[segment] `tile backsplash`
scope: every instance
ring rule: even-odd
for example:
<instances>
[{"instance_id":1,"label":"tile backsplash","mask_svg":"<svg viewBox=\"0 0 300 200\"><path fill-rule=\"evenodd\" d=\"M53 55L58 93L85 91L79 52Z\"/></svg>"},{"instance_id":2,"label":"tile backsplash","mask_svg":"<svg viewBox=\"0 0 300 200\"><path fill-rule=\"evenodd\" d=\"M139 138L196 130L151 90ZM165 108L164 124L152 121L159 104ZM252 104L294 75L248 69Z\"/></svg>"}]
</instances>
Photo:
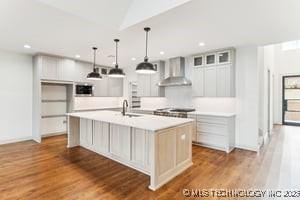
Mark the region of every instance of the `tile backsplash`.
<instances>
[{"instance_id":1,"label":"tile backsplash","mask_svg":"<svg viewBox=\"0 0 300 200\"><path fill-rule=\"evenodd\" d=\"M141 98L141 107L144 108L153 108L151 109L170 107L195 108L197 111L208 112L223 112L230 113L235 112L235 98L223 97L225 98L217 97L192 97L192 88L188 86L181 86L179 87L167 87L165 90L165 97L155 97Z\"/></svg>"}]
</instances>

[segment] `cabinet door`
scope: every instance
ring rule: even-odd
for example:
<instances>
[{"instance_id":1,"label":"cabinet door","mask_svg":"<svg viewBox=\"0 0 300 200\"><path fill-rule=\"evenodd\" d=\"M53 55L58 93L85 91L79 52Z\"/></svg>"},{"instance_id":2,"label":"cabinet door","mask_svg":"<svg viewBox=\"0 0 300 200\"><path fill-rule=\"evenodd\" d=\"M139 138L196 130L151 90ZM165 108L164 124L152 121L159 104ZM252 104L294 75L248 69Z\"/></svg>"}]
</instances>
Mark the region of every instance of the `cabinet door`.
<instances>
[{"instance_id":1,"label":"cabinet door","mask_svg":"<svg viewBox=\"0 0 300 200\"><path fill-rule=\"evenodd\" d=\"M139 129L133 129L132 132L132 159L131 161L135 163L137 165L141 167L144 167L146 164L146 157L147 159L146 152L147 137L147 133L145 130Z\"/></svg>"},{"instance_id":2,"label":"cabinet door","mask_svg":"<svg viewBox=\"0 0 300 200\"><path fill-rule=\"evenodd\" d=\"M103 97L108 96L108 77L106 75L102 75L102 79L101 80L93 81L92 80L92 84L94 85L94 96L99 97Z\"/></svg>"},{"instance_id":3,"label":"cabinet door","mask_svg":"<svg viewBox=\"0 0 300 200\"><path fill-rule=\"evenodd\" d=\"M100 152L106 153L109 152L109 124L104 122L102 122L94 121L93 128L94 132L93 130L94 137L93 135L94 140L93 145L94 149Z\"/></svg>"},{"instance_id":4,"label":"cabinet door","mask_svg":"<svg viewBox=\"0 0 300 200\"><path fill-rule=\"evenodd\" d=\"M92 72L93 69L91 64L86 63L82 62L76 62L75 66L76 70L75 78L75 82L89 82L88 78L87 80L87 75L91 72Z\"/></svg>"},{"instance_id":5,"label":"cabinet door","mask_svg":"<svg viewBox=\"0 0 300 200\"><path fill-rule=\"evenodd\" d=\"M158 97L160 96L159 89L160 89L158 85L157 84L159 83L160 79L160 75L159 73L155 73L157 74L150 75L150 96L153 97Z\"/></svg>"},{"instance_id":6,"label":"cabinet door","mask_svg":"<svg viewBox=\"0 0 300 200\"><path fill-rule=\"evenodd\" d=\"M57 58L47 56L43 56L42 59L42 73L41 77L42 79L57 80L59 79L59 74L58 76L59 70L59 59Z\"/></svg>"},{"instance_id":7,"label":"cabinet door","mask_svg":"<svg viewBox=\"0 0 300 200\"><path fill-rule=\"evenodd\" d=\"M86 147L90 147L93 143L93 122L92 120L84 119L81 118L80 121L80 144Z\"/></svg>"},{"instance_id":8,"label":"cabinet door","mask_svg":"<svg viewBox=\"0 0 300 200\"><path fill-rule=\"evenodd\" d=\"M204 69L202 68L193 68L193 85L192 83L193 96L204 96Z\"/></svg>"},{"instance_id":9,"label":"cabinet door","mask_svg":"<svg viewBox=\"0 0 300 200\"><path fill-rule=\"evenodd\" d=\"M151 80L151 76L149 75L139 74L138 77L138 89L137 87L138 91L138 96L143 97L147 97L151 96L150 94L151 86L150 88Z\"/></svg>"},{"instance_id":10,"label":"cabinet door","mask_svg":"<svg viewBox=\"0 0 300 200\"><path fill-rule=\"evenodd\" d=\"M221 65L223 66L219 66L216 68L217 80L217 96L220 97L230 97L230 92L231 88L230 79L231 79L230 74L230 65Z\"/></svg>"},{"instance_id":11,"label":"cabinet door","mask_svg":"<svg viewBox=\"0 0 300 200\"><path fill-rule=\"evenodd\" d=\"M200 67L204 66L204 56L202 55L198 56L193 57L193 66L196 67Z\"/></svg>"},{"instance_id":12,"label":"cabinet door","mask_svg":"<svg viewBox=\"0 0 300 200\"><path fill-rule=\"evenodd\" d=\"M216 72L216 67L206 67L204 70L204 96L207 97L216 97L217 93L217 83L216 77L217 79Z\"/></svg>"},{"instance_id":13,"label":"cabinet door","mask_svg":"<svg viewBox=\"0 0 300 200\"><path fill-rule=\"evenodd\" d=\"M61 59L59 68L60 73L59 74L59 79L65 81L75 81L77 71L76 71L75 67L75 62L74 60L66 59Z\"/></svg>"},{"instance_id":14,"label":"cabinet door","mask_svg":"<svg viewBox=\"0 0 300 200\"><path fill-rule=\"evenodd\" d=\"M191 157L191 145L190 147L191 139L191 134L187 134L190 132L190 126L184 126L177 129L176 138L176 164L179 164L187 160Z\"/></svg>"},{"instance_id":15,"label":"cabinet door","mask_svg":"<svg viewBox=\"0 0 300 200\"><path fill-rule=\"evenodd\" d=\"M110 127L110 152L114 155L118 157L129 161L130 159L130 143L131 139L130 134L130 127L111 124Z\"/></svg>"},{"instance_id":16,"label":"cabinet door","mask_svg":"<svg viewBox=\"0 0 300 200\"><path fill-rule=\"evenodd\" d=\"M113 97L119 97L123 96L123 78L108 78L108 96Z\"/></svg>"},{"instance_id":17,"label":"cabinet door","mask_svg":"<svg viewBox=\"0 0 300 200\"><path fill-rule=\"evenodd\" d=\"M218 62L218 64L229 64L231 61L231 55L229 50L227 51L218 52L217 56Z\"/></svg>"},{"instance_id":18,"label":"cabinet door","mask_svg":"<svg viewBox=\"0 0 300 200\"><path fill-rule=\"evenodd\" d=\"M214 53L210 53L212 54L207 54L205 57L205 65L207 66L211 66L216 64L216 54Z\"/></svg>"}]
</instances>

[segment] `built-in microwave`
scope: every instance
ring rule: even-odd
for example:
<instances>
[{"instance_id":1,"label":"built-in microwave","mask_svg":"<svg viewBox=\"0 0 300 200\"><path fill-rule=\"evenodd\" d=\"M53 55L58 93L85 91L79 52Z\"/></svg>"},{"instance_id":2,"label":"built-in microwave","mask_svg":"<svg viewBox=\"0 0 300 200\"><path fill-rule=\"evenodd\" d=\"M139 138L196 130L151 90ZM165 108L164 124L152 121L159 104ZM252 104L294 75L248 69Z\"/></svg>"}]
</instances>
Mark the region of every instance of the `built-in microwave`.
<instances>
[{"instance_id":1,"label":"built-in microwave","mask_svg":"<svg viewBox=\"0 0 300 200\"><path fill-rule=\"evenodd\" d=\"M93 86L92 84L84 83L79 83L81 84L76 84L75 88L76 96L93 96Z\"/></svg>"}]
</instances>

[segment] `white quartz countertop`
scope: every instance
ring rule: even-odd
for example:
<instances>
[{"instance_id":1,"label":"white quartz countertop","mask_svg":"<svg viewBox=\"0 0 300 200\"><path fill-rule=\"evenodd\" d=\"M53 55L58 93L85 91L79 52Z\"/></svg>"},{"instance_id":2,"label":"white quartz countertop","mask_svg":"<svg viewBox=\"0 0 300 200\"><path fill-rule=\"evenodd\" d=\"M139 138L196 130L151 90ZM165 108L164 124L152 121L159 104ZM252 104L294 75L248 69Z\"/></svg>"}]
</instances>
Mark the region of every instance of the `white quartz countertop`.
<instances>
[{"instance_id":1,"label":"white quartz countertop","mask_svg":"<svg viewBox=\"0 0 300 200\"><path fill-rule=\"evenodd\" d=\"M83 118L88 119L110 123L127 126L146 130L155 131L172 127L180 125L186 123L194 121L194 119L182 118L168 117L151 115L141 114L136 114L136 113L133 115L141 115L138 117L133 117L123 116L120 112L103 110L105 111L96 111L84 112L68 113L67 115L75 117Z\"/></svg>"}]
</instances>

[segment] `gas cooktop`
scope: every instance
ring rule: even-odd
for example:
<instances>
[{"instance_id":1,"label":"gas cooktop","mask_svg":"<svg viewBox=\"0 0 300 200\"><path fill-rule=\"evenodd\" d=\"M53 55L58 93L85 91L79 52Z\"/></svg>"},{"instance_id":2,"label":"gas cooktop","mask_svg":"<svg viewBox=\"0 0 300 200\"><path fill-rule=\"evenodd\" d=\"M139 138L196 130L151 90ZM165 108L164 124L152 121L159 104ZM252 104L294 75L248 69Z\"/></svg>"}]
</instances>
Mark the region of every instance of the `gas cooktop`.
<instances>
[{"instance_id":1,"label":"gas cooktop","mask_svg":"<svg viewBox=\"0 0 300 200\"><path fill-rule=\"evenodd\" d=\"M192 112L196 110L195 109L187 108L165 108L161 109L156 109L158 110L154 111L154 115L166 116L173 117L187 118L187 114L188 112Z\"/></svg>"}]
</instances>

